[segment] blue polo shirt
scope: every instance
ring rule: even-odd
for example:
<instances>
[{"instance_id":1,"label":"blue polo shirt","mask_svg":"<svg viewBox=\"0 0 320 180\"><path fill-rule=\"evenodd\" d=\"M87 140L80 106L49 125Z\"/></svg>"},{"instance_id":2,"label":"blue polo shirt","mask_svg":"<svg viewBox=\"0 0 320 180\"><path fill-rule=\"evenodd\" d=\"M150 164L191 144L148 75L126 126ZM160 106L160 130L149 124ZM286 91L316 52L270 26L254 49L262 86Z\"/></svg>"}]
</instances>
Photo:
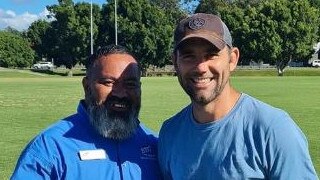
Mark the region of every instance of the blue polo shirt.
<instances>
[{"instance_id":1,"label":"blue polo shirt","mask_svg":"<svg viewBox=\"0 0 320 180\"><path fill-rule=\"evenodd\" d=\"M17 163L11 179L101 179L110 179L114 180L119 179L160 179L160 173L157 160L157 138L153 133L141 124L131 138L121 141L117 141L105 138L97 134L91 125L87 114L82 102L80 102L76 114L61 120L44 131L34 138L27 146L22 153Z\"/></svg>"}]
</instances>

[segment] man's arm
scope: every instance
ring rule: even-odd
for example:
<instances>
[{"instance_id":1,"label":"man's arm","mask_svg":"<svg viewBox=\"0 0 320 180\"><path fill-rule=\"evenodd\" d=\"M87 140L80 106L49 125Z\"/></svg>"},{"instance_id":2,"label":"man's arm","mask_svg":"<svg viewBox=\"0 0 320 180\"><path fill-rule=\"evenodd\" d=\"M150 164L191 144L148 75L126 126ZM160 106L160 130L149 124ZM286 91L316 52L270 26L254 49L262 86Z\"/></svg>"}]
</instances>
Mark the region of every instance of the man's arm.
<instances>
[{"instance_id":1,"label":"man's arm","mask_svg":"<svg viewBox=\"0 0 320 180\"><path fill-rule=\"evenodd\" d=\"M58 177L52 161L47 160L44 156L46 153L41 151L39 148L34 141L32 141L24 150L18 160L14 171L10 179L14 179L12 180L19 179L57 179Z\"/></svg>"},{"instance_id":2,"label":"man's arm","mask_svg":"<svg viewBox=\"0 0 320 180\"><path fill-rule=\"evenodd\" d=\"M310 156L308 148L308 143L306 137L300 129L289 116L288 116L283 119L279 120L271 125L268 133L269 137L267 141L266 156L267 161L269 166L268 173L269 179L284 179L282 180L291 179L318 179L317 175Z\"/></svg>"}]
</instances>

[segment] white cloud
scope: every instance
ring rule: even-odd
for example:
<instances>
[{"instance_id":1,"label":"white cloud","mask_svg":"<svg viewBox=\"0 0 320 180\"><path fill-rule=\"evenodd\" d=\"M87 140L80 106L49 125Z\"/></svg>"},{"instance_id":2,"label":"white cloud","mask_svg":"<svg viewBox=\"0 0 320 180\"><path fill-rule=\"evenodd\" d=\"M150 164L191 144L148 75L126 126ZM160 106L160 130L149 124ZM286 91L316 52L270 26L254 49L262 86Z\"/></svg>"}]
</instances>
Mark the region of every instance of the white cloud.
<instances>
[{"instance_id":1,"label":"white cloud","mask_svg":"<svg viewBox=\"0 0 320 180\"><path fill-rule=\"evenodd\" d=\"M48 10L45 8L41 13L37 14L31 14L28 12L18 15L13 11L9 10L5 11L1 9L0 10L0 29L3 29L9 26L16 29L20 31L22 30L26 30L30 25L33 22L39 19L47 19L46 16L47 15L49 14Z\"/></svg>"}]
</instances>

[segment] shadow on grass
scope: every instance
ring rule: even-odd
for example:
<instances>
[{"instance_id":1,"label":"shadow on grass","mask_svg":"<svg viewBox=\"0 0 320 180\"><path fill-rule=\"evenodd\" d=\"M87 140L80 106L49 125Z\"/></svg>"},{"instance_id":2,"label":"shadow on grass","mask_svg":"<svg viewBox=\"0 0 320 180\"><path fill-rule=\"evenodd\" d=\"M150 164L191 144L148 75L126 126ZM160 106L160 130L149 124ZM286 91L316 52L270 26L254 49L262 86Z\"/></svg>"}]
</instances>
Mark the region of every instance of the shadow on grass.
<instances>
[{"instance_id":1,"label":"shadow on grass","mask_svg":"<svg viewBox=\"0 0 320 180\"><path fill-rule=\"evenodd\" d=\"M62 70L55 69L51 70L53 69L29 69L33 72L35 72L48 75L65 76L85 76L86 73L84 69L80 69L69 71L71 70L66 69Z\"/></svg>"}]
</instances>

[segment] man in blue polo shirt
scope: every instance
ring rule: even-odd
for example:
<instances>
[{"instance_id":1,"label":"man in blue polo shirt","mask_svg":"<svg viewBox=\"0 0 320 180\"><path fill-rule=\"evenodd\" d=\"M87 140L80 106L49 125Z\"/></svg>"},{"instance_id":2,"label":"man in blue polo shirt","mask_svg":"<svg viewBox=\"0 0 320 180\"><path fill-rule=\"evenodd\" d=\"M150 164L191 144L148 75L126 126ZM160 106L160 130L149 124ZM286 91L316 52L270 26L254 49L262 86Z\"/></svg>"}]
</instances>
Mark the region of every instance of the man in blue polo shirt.
<instances>
[{"instance_id":1,"label":"man in blue polo shirt","mask_svg":"<svg viewBox=\"0 0 320 180\"><path fill-rule=\"evenodd\" d=\"M42 132L31 141L22 153L17 163L11 179L121 179L160 179L160 176L157 159L157 139L152 132L145 127L138 119L141 101L141 93L140 72L138 64L134 57L122 46L111 45L100 49L88 59L86 76L82 81L85 93L85 100L81 100L77 109L77 113L61 120Z\"/></svg>"}]
</instances>

